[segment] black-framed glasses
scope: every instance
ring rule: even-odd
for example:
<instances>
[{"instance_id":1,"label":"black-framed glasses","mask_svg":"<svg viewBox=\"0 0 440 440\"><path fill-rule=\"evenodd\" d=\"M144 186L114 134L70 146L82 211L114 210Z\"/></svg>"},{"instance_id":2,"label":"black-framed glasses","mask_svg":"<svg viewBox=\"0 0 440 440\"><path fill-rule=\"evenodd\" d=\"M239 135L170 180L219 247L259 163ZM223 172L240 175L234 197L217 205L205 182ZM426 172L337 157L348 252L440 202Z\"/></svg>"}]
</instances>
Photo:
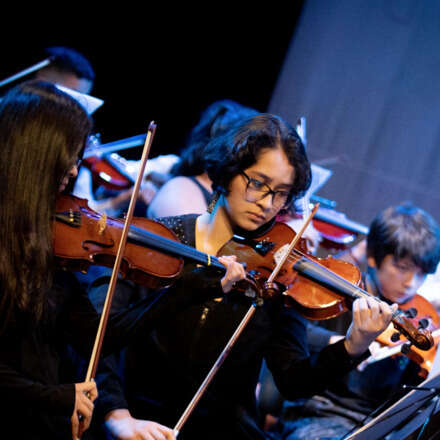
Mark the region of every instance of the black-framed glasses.
<instances>
[{"instance_id":1,"label":"black-framed glasses","mask_svg":"<svg viewBox=\"0 0 440 440\"><path fill-rule=\"evenodd\" d=\"M272 197L272 204L275 208L279 209L286 205L289 197L290 191L282 190L274 190L270 188L267 184L254 178L250 177L243 171L239 172L247 179L246 192L246 200L249 202L256 202L263 199L269 195L273 196Z\"/></svg>"}]
</instances>

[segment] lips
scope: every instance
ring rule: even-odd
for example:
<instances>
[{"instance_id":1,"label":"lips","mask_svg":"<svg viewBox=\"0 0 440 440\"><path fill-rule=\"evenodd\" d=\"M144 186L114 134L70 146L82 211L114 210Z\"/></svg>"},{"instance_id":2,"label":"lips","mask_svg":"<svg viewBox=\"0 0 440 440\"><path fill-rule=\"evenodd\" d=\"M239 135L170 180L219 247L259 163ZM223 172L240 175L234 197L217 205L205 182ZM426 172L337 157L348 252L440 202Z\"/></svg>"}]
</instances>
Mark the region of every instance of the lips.
<instances>
[{"instance_id":1,"label":"lips","mask_svg":"<svg viewBox=\"0 0 440 440\"><path fill-rule=\"evenodd\" d=\"M252 220L260 222L265 222L265 216L260 215L252 212L247 212L248 215Z\"/></svg>"}]
</instances>

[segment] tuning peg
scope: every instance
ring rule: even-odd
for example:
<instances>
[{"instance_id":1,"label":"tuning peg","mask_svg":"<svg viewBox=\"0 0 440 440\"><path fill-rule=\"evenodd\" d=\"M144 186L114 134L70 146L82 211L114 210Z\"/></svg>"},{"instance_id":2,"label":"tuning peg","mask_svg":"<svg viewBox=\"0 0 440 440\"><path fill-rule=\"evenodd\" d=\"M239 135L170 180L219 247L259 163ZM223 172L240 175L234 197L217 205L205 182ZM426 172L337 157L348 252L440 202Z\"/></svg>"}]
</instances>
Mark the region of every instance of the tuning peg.
<instances>
[{"instance_id":1,"label":"tuning peg","mask_svg":"<svg viewBox=\"0 0 440 440\"><path fill-rule=\"evenodd\" d=\"M401 352L406 355L407 354L409 353L410 349L412 344L409 342L402 344Z\"/></svg>"},{"instance_id":2,"label":"tuning peg","mask_svg":"<svg viewBox=\"0 0 440 440\"><path fill-rule=\"evenodd\" d=\"M418 324L418 328L421 329L427 329L430 324L430 323L429 319L425 318L423 318L419 320Z\"/></svg>"},{"instance_id":3,"label":"tuning peg","mask_svg":"<svg viewBox=\"0 0 440 440\"><path fill-rule=\"evenodd\" d=\"M401 334L398 332L394 332L391 336L390 338L392 342L398 342L400 339Z\"/></svg>"},{"instance_id":4,"label":"tuning peg","mask_svg":"<svg viewBox=\"0 0 440 440\"><path fill-rule=\"evenodd\" d=\"M414 318L416 317L418 312L416 308L412 307L404 311L404 313L406 317L410 318Z\"/></svg>"}]
</instances>

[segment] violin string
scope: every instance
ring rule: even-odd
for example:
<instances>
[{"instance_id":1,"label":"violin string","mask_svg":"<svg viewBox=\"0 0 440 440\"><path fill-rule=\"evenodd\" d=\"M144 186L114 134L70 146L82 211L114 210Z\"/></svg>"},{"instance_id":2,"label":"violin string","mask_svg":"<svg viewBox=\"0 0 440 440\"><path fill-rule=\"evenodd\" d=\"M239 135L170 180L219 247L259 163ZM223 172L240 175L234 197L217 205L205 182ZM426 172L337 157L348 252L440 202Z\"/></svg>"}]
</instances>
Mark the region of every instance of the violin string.
<instances>
[{"instance_id":1,"label":"violin string","mask_svg":"<svg viewBox=\"0 0 440 440\"><path fill-rule=\"evenodd\" d=\"M380 299L372 295L368 292L364 290L352 283L346 280L335 273L331 271L324 266L320 265L324 271L326 271L330 273L337 278L348 285L356 287L357 292L357 296L367 298L367 297L374 298L378 302L380 302ZM286 260L294 264L298 262L300 259L304 258L308 262L314 262L306 254L298 250L293 249L291 253Z\"/></svg>"},{"instance_id":2,"label":"violin string","mask_svg":"<svg viewBox=\"0 0 440 440\"><path fill-rule=\"evenodd\" d=\"M170 252L183 257L187 257L202 263L206 263L207 260L214 265L223 267L216 257L210 256L198 250L179 242L174 241L164 237L161 237L132 225L129 230L137 233L138 237L132 237L136 240L138 238L142 238L147 240L147 244L153 246L155 245L163 250Z\"/></svg>"}]
</instances>

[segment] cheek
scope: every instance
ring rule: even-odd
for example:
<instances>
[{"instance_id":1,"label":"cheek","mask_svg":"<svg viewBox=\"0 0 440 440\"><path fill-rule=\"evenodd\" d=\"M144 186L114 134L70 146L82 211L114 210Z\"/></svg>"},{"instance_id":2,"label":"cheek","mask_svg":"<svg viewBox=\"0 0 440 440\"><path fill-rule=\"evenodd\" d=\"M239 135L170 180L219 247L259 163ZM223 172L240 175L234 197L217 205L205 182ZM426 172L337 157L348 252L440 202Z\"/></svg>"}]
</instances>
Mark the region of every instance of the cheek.
<instances>
[{"instance_id":1,"label":"cheek","mask_svg":"<svg viewBox=\"0 0 440 440\"><path fill-rule=\"evenodd\" d=\"M415 275L415 290L417 290L422 286L426 279L426 275Z\"/></svg>"},{"instance_id":2,"label":"cheek","mask_svg":"<svg viewBox=\"0 0 440 440\"><path fill-rule=\"evenodd\" d=\"M245 202L245 192L235 177L230 184L228 193L225 198L226 198L226 202L229 210L233 212L239 209L244 206Z\"/></svg>"},{"instance_id":3,"label":"cheek","mask_svg":"<svg viewBox=\"0 0 440 440\"><path fill-rule=\"evenodd\" d=\"M402 282L402 280L399 273L391 268L386 268L388 269L383 270L385 269L380 270L379 275L379 280L382 287L382 290L387 290L389 291L398 288Z\"/></svg>"}]
</instances>

